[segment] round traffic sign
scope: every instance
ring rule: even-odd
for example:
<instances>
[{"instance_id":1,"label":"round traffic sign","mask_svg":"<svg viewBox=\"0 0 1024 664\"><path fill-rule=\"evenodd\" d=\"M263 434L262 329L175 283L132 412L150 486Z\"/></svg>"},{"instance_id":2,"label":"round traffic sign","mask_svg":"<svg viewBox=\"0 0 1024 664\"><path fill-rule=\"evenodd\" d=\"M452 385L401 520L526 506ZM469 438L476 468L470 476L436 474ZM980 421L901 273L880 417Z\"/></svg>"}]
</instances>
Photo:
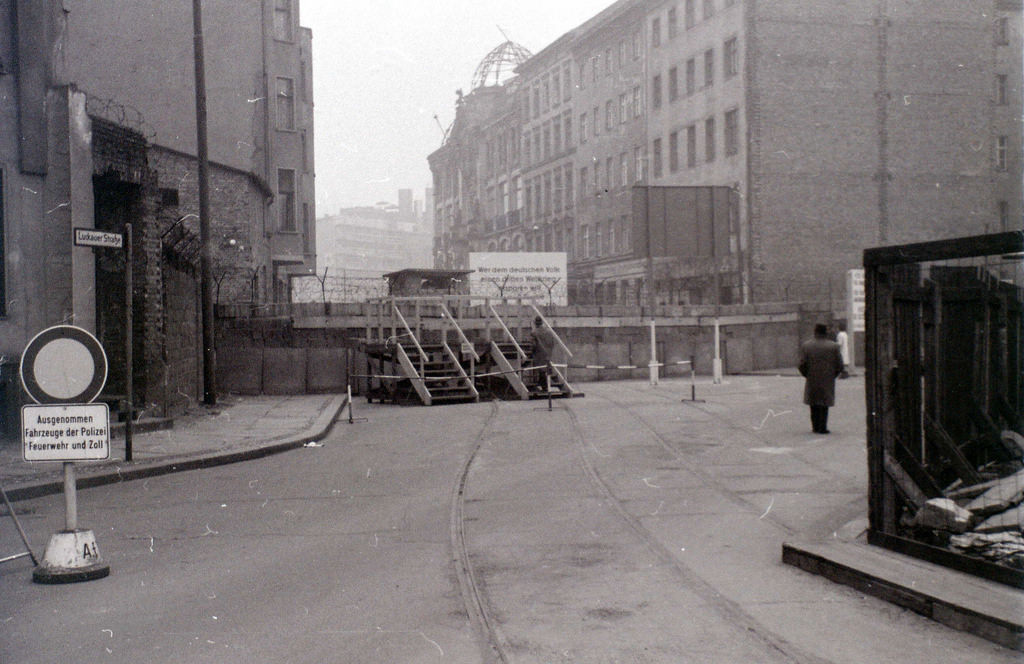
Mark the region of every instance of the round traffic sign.
<instances>
[{"instance_id":1,"label":"round traffic sign","mask_svg":"<svg viewBox=\"0 0 1024 664\"><path fill-rule=\"evenodd\" d=\"M79 327L67 325L57 325L41 331L27 345L21 359L20 372L23 386L28 395L38 404L90 403L101 393L106 381L108 368L106 355L99 341L89 332Z\"/></svg>"}]
</instances>

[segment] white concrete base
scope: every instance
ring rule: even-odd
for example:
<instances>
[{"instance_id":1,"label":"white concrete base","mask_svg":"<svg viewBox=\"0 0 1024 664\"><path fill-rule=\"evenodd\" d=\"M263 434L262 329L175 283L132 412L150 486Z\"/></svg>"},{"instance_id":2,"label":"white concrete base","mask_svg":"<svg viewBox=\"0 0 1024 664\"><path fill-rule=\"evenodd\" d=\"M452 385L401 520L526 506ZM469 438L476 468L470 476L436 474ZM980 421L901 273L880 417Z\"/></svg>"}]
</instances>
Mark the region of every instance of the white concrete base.
<instances>
[{"instance_id":1,"label":"white concrete base","mask_svg":"<svg viewBox=\"0 0 1024 664\"><path fill-rule=\"evenodd\" d=\"M712 360L713 366L713 384L721 384L722 380L723 370L722 361L719 357Z\"/></svg>"},{"instance_id":2,"label":"white concrete base","mask_svg":"<svg viewBox=\"0 0 1024 664\"><path fill-rule=\"evenodd\" d=\"M33 581L40 583L67 583L91 580L109 576L110 567L102 562L92 530L77 529L68 531L62 531L52 535L45 550L42 561L33 572Z\"/></svg>"}]
</instances>

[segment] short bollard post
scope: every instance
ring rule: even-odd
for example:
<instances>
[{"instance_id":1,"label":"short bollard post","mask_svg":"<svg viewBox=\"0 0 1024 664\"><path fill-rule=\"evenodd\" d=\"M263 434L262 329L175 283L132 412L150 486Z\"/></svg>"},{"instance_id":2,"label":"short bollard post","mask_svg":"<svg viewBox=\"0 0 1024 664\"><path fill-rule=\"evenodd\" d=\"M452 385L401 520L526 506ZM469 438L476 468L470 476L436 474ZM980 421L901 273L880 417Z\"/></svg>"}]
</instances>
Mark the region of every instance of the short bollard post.
<instances>
[{"instance_id":1,"label":"short bollard post","mask_svg":"<svg viewBox=\"0 0 1024 664\"><path fill-rule=\"evenodd\" d=\"M546 375L546 383L548 403L548 410L551 411L552 409L552 401L551 384L550 363Z\"/></svg>"}]
</instances>

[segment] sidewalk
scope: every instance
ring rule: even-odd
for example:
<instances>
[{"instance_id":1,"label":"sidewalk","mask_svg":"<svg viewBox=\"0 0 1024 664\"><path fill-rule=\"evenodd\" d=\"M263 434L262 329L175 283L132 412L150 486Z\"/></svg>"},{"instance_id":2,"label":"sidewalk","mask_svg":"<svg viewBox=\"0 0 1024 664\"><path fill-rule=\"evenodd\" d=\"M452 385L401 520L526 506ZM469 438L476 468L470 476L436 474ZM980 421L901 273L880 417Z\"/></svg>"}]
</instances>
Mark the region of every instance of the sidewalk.
<instances>
[{"instance_id":1,"label":"sidewalk","mask_svg":"<svg viewBox=\"0 0 1024 664\"><path fill-rule=\"evenodd\" d=\"M174 419L172 428L133 434L132 461L126 462L123 430L112 437L110 460L76 463L77 487L84 488L168 473L236 462L268 455L297 447L324 437L347 402L345 395L316 395L244 397L225 395L214 407L195 406L186 414ZM62 463L31 463L23 461L20 441L5 440L0 446L0 484L12 501L63 492Z\"/></svg>"}]
</instances>

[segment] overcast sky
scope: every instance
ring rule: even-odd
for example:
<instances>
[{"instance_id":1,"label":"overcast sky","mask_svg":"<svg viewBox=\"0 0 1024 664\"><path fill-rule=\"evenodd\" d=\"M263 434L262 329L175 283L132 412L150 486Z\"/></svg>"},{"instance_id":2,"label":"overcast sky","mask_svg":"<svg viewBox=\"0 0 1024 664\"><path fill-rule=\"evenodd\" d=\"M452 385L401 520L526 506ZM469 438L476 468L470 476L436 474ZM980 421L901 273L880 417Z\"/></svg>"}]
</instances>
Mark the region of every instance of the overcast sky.
<instances>
[{"instance_id":1,"label":"overcast sky","mask_svg":"<svg viewBox=\"0 0 1024 664\"><path fill-rule=\"evenodd\" d=\"M431 182L426 156L441 145L442 131L434 117L447 129L454 117L455 89L469 93L475 69L486 54L505 40L498 26L514 41L534 53L613 3L609 0L301 0L301 25L312 29L315 118L316 200L318 216L333 214L341 208L384 201L397 202L397 189L412 188L418 200Z\"/></svg>"}]
</instances>

